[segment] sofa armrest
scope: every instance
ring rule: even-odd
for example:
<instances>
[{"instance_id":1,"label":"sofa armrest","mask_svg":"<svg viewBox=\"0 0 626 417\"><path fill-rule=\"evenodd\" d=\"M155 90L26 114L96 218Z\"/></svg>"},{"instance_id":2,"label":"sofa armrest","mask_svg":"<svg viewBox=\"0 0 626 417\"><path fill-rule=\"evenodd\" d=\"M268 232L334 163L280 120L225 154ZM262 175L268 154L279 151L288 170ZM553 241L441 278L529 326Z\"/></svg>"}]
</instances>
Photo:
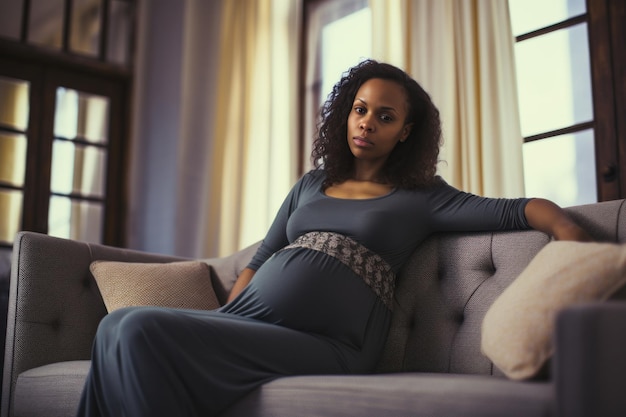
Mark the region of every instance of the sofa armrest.
<instances>
[{"instance_id":1,"label":"sofa armrest","mask_svg":"<svg viewBox=\"0 0 626 417\"><path fill-rule=\"evenodd\" d=\"M553 365L554 378L556 383L558 416L565 417L602 416L609 417L626 415L626 397L623 392L626 384L626 301L611 301L611 302L587 304L569 308L560 313L557 319L555 337L555 353Z\"/></svg>"},{"instance_id":2,"label":"sofa armrest","mask_svg":"<svg viewBox=\"0 0 626 417\"><path fill-rule=\"evenodd\" d=\"M17 376L24 371L47 364L63 361L89 359L93 340L98 324L107 311L89 267L93 260L100 259L133 262L165 262L182 260L182 258L153 254L57 238L31 232L22 232L17 234L14 244L10 286L2 392L2 416L6 415Z\"/></svg>"}]
</instances>

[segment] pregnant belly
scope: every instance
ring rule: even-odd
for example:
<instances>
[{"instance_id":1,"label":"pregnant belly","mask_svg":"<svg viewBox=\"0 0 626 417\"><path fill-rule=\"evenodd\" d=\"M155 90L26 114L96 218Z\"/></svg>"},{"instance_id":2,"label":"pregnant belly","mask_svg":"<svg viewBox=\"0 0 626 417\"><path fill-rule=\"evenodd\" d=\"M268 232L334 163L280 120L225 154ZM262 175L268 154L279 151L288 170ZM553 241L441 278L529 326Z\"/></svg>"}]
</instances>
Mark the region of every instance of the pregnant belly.
<instances>
[{"instance_id":1,"label":"pregnant belly","mask_svg":"<svg viewBox=\"0 0 626 417\"><path fill-rule=\"evenodd\" d=\"M257 301L266 306L271 313L271 320L279 324L299 330L325 335L356 347L361 346L371 312L377 300L376 296L360 277L338 260L320 252L302 248L294 248L277 253L259 269L250 285L251 289L256 295Z\"/></svg>"}]
</instances>

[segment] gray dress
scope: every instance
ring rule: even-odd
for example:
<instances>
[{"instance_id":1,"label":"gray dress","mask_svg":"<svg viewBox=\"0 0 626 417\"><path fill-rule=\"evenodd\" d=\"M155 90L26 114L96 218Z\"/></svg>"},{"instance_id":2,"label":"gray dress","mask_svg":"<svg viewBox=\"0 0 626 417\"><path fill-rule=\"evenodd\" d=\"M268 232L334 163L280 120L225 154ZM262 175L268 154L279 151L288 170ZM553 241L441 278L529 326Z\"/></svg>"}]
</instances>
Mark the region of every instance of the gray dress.
<instances>
[{"instance_id":1,"label":"gray dress","mask_svg":"<svg viewBox=\"0 0 626 417\"><path fill-rule=\"evenodd\" d=\"M282 376L372 372L384 346L391 315L390 300L381 289L355 272L346 262L321 250L288 245L311 232L332 232L356 242L381 257L393 272L398 272L415 248L431 233L442 231L473 231L529 228L523 212L528 199L490 199L464 193L444 183L429 189L415 191L396 189L386 196L362 200L339 199L326 196L322 189L324 170L314 170L302 177L289 193L261 246L248 267L257 271L254 278L236 299L215 311L178 310L153 307L127 308L110 313L101 321L94 344L91 369L81 401L78 416L215 416L241 397L263 383Z\"/></svg>"}]
</instances>

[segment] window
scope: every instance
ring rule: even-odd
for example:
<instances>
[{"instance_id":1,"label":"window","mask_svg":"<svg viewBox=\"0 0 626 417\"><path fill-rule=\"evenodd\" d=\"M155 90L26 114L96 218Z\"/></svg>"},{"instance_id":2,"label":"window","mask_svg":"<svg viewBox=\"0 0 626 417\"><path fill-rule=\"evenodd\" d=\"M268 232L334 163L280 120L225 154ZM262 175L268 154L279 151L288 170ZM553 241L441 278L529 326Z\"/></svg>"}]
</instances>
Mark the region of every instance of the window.
<instances>
[{"instance_id":1,"label":"window","mask_svg":"<svg viewBox=\"0 0 626 417\"><path fill-rule=\"evenodd\" d=\"M135 3L130 0L42 0L18 1L0 0L0 247L10 248L16 232L23 230L37 231L55 236L99 243L123 245L123 183L127 145L128 113L132 76L131 56L133 32L132 26Z\"/></svg>"},{"instance_id":2,"label":"window","mask_svg":"<svg viewBox=\"0 0 626 417\"><path fill-rule=\"evenodd\" d=\"M26 132L28 125L29 110L28 99L30 92L30 83L20 79L8 77L0 77L0 153L3 162L0 166L0 212L4 216L4 221L0 221L0 241L10 242L17 231L22 218L23 196L23 190L26 170L25 166L27 143Z\"/></svg>"},{"instance_id":3,"label":"window","mask_svg":"<svg viewBox=\"0 0 626 417\"><path fill-rule=\"evenodd\" d=\"M509 0L513 31L516 38L516 54L521 116L525 139L524 154L527 194L552 198L563 205L626 198L626 158L626 106L626 24L626 3L621 1L599 0ZM363 46L363 28L370 23L363 18L353 29L343 30L339 39L328 36L331 42L324 44L321 33L325 27L350 22L357 12L369 8L364 0L305 0L303 48L303 77L304 95L301 150L303 155L301 171L309 164L310 137L314 134L317 111L326 93L327 85L337 80L337 74L330 81L322 69L324 58L336 44L348 45L354 35L354 45ZM349 64L341 63L342 71L369 54L351 47L340 58L347 58L349 53L356 52Z\"/></svg>"},{"instance_id":4,"label":"window","mask_svg":"<svg viewBox=\"0 0 626 417\"><path fill-rule=\"evenodd\" d=\"M603 31L611 27L611 11L606 0L555 0L548 2L541 0L509 0L512 29L516 39L515 52L521 125L524 138L524 172L527 195L548 198L564 206L582 204L624 196L625 188L618 175L619 159L618 128L615 114L619 114L613 103L613 97L602 94L602 90L616 91L618 95L625 92L614 89L613 68L608 68L605 59L599 60L597 51L602 48L615 56L622 55L624 46L618 42L610 48L610 34L604 38Z\"/></svg>"},{"instance_id":5,"label":"window","mask_svg":"<svg viewBox=\"0 0 626 417\"><path fill-rule=\"evenodd\" d=\"M366 0L357 0L321 1L307 1L305 12L306 48L302 48L305 52L305 103L301 149L302 158L300 171L304 172L310 168L310 151L312 144L312 138L315 133L319 109L331 91L334 85L349 68L370 57L372 49L370 31L365 28L371 28L371 11Z\"/></svg>"},{"instance_id":6,"label":"window","mask_svg":"<svg viewBox=\"0 0 626 417\"><path fill-rule=\"evenodd\" d=\"M105 180L109 138L108 129L108 117L110 101L108 97L89 94L64 87L57 87L53 131L52 164L50 187L51 194L48 218L48 233L54 236L94 242L102 242L100 226L104 215Z\"/></svg>"},{"instance_id":7,"label":"window","mask_svg":"<svg viewBox=\"0 0 626 417\"><path fill-rule=\"evenodd\" d=\"M131 62L135 0L0 0L0 38L11 39L19 42L69 54L87 56L106 62L118 64L129 67Z\"/></svg>"}]
</instances>

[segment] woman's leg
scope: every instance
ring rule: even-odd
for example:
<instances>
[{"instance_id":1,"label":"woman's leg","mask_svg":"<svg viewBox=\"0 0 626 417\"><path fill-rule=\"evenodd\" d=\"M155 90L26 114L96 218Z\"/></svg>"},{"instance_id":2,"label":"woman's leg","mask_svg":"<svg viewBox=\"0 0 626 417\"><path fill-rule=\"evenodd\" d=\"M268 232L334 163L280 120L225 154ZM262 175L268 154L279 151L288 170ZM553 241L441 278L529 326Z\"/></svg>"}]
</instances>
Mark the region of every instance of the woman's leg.
<instances>
[{"instance_id":1,"label":"woman's leg","mask_svg":"<svg viewBox=\"0 0 626 417\"><path fill-rule=\"evenodd\" d=\"M210 416L216 415L240 397L265 382L283 375L326 373L343 373L349 371L340 347L322 338L263 322L218 312L141 307L118 310L104 318L98 330L93 350L92 366L81 401L78 416L193 416L197 415Z\"/></svg>"}]
</instances>

